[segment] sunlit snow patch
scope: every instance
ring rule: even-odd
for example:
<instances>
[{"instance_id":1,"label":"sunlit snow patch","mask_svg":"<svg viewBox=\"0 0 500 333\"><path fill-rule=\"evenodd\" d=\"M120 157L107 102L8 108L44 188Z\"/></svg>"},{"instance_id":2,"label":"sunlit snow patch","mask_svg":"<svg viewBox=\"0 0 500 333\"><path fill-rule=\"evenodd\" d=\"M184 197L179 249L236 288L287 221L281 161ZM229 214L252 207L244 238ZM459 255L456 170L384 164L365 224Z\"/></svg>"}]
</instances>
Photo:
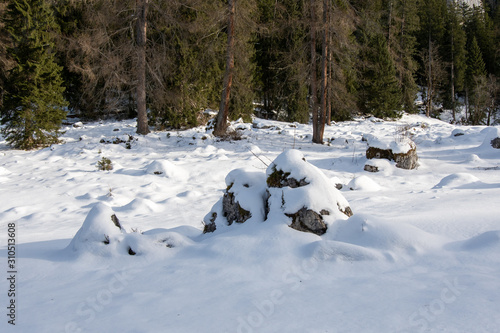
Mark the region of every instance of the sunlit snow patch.
<instances>
[{"instance_id":1,"label":"sunlit snow patch","mask_svg":"<svg viewBox=\"0 0 500 333\"><path fill-rule=\"evenodd\" d=\"M447 176L442 179L438 184L433 187L433 189L452 188L457 188L465 185L476 184L481 184L481 181L476 177L470 174L466 173L455 173Z\"/></svg>"},{"instance_id":2,"label":"sunlit snow patch","mask_svg":"<svg viewBox=\"0 0 500 333\"><path fill-rule=\"evenodd\" d=\"M149 164L145 169L146 173L151 174L157 175L165 177L182 182L188 180L189 176L188 172L184 169L166 160L156 160Z\"/></svg>"},{"instance_id":3,"label":"sunlit snow patch","mask_svg":"<svg viewBox=\"0 0 500 333\"><path fill-rule=\"evenodd\" d=\"M381 189L381 187L373 180L370 177L363 175L360 176L355 178L351 180L347 186L350 190L365 191L372 191L370 192L382 190Z\"/></svg>"}]
</instances>

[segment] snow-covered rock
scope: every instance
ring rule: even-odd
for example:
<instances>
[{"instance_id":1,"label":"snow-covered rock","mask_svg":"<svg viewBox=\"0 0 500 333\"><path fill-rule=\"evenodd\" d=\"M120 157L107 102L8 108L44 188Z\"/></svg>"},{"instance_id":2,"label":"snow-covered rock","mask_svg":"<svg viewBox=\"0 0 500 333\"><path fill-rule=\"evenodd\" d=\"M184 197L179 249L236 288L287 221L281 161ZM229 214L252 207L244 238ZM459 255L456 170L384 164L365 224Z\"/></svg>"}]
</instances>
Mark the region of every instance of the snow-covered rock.
<instances>
[{"instance_id":1,"label":"snow-covered rock","mask_svg":"<svg viewBox=\"0 0 500 333\"><path fill-rule=\"evenodd\" d=\"M241 223L251 219L258 221L273 219L281 219L285 216L292 219L290 226L297 230L310 232L320 235L325 233L328 225L338 219L345 219L353 214L347 201L336 187L335 183L316 167L306 161L303 155L297 150L287 150L275 159L267 169L266 174L238 169L231 171L226 178L226 189L223 196L213 207L203 220L205 225L204 232L213 232L220 226L230 225L234 222Z\"/></svg>"},{"instance_id":2,"label":"snow-covered rock","mask_svg":"<svg viewBox=\"0 0 500 333\"><path fill-rule=\"evenodd\" d=\"M226 189L223 196L213 207L203 220L205 225L204 229L204 233L215 231L217 227L228 226L234 222L239 223L243 223L250 219L261 221L265 219L264 214L264 210L266 191L265 178L265 174L261 172L255 172L244 169L234 169L225 177Z\"/></svg>"},{"instance_id":3,"label":"snow-covered rock","mask_svg":"<svg viewBox=\"0 0 500 333\"><path fill-rule=\"evenodd\" d=\"M366 156L369 160L374 158L392 160L396 162L396 167L404 169L415 169L418 165L418 157L415 143L409 138L405 137L397 141L388 137L379 138L372 135L365 135L364 138L368 143L368 148L366 152Z\"/></svg>"},{"instance_id":4,"label":"snow-covered rock","mask_svg":"<svg viewBox=\"0 0 500 333\"><path fill-rule=\"evenodd\" d=\"M74 251L103 252L108 245L115 246L115 243L118 242L124 232L117 217L111 207L102 203L97 203L90 211L82 225L73 238L68 247Z\"/></svg>"},{"instance_id":5,"label":"snow-covered rock","mask_svg":"<svg viewBox=\"0 0 500 333\"><path fill-rule=\"evenodd\" d=\"M258 220L263 220L264 216L265 184L263 174L258 172L250 172L243 169L237 169L230 172L225 179L227 187L223 197L223 214L226 218L229 225L234 222L243 223L254 215Z\"/></svg>"},{"instance_id":6,"label":"snow-covered rock","mask_svg":"<svg viewBox=\"0 0 500 333\"><path fill-rule=\"evenodd\" d=\"M297 150L287 150L276 158L267 170L267 182L269 195L267 207L269 211L268 216L281 213L292 218L291 227L298 230L311 232L320 235L326 232L328 225L339 219L345 219L352 214L348 202L328 177L316 167L306 161L302 153Z\"/></svg>"}]
</instances>

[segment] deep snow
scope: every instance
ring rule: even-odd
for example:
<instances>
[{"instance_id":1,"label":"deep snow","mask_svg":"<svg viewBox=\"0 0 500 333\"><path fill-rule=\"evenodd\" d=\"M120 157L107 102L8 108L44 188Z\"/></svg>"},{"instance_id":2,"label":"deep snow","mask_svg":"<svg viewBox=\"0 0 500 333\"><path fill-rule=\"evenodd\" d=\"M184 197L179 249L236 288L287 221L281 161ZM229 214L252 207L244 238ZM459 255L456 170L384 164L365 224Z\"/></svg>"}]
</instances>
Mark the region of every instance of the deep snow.
<instances>
[{"instance_id":1,"label":"deep snow","mask_svg":"<svg viewBox=\"0 0 500 333\"><path fill-rule=\"evenodd\" d=\"M11 150L0 140L0 238L2 267L7 267L7 223L17 223L17 316L15 329L6 323L8 318L2 313L1 330L28 332L452 332L497 332L500 325L500 151L490 147L487 140L500 133L498 128L456 126L420 116L405 116L399 122L383 122L373 119L359 119L325 128L326 145L311 144L311 126L259 120L251 124L235 123L245 138L235 142L219 142L202 128L179 132L154 132L145 137L136 135L134 121L91 123L65 129L64 144L30 152ZM221 197L227 181L231 181L242 167L261 176L280 153L291 148L297 149L334 184L344 184L341 192L354 212L353 217L332 221L325 236L299 232L288 227L290 220L283 215L264 222L256 218L202 235L202 221ZM403 170L386 161L370 161L382 170L377 174L364 171L366 142L360 139L368 134L380 140L400 140L402 127L416 144L421 165L415 170ZM100 139L134 136L129 150L125 144L100 144ZM98 171L95 164L105 156L113 162L113 171ZM85 232L100 229L99 233L109 233L109 246ZM113 212L119 219L122 229L100 222ZM7 279L1 279L2 307L7 314ZM134 256L128 254L128 247L137 249Z\"/></svg>"}]
</instances>

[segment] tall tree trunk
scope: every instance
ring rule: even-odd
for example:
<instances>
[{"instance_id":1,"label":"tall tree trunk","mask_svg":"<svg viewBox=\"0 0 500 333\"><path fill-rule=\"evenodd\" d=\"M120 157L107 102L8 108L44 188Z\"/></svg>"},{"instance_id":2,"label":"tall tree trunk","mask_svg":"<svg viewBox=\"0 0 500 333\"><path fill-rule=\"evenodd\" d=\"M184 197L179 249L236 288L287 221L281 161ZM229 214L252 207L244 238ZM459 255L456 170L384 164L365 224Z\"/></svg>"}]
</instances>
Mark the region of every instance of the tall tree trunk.
<instances>
[{"instance_id":1,"label":"tall tree trunk","mask_svg":"<svg viewBox=\"0 0 500 333\"><path fill-rule=\"evenodd\" d=\"M455 97L455 83L454 62L454 45L453 26L452 24L451 41L451 79L450 77L451 85L451 95L452 111L453 121L455 124L456 120L456 116Z\"/></svg>"},{"instance_id":2,"label":"tall tree trunk","mask_svg":"<svg viewBox=\"0 0 500 333\"><path fill-rule=\"evenodd\" d=\"M235 12L235 4L236 0L228 0L229 15L227 31L227 52L226 67L223 82L223 90L218 114L216 120L214 135L220 137L225 135L227 131L227 123L229 112L230 93L232 84L234 64L234 54Z\"/></svg>"},{"instance_id":3,"label":"tall tree trunk","mask_svg":"<svg viewBox=\"0 0 500 333\"><path fill-rule=\"evenodd\" d=\"M427 101L426 116L430 118L430 112L432 105L433 89L432 84L433 86L432 77L432 49L431 34L430 29L429 27L428 40L428 82Z\"/></svg>"},{"instance_id":4,"label":"tall tree trunk","mask_svg":"<svg viewBox=\"0 0 500 333\"><path fill-rule=\"evenodd\" d=\"M136 20L137 38L137 89L137 111L138 115L137 124L137 133L140 134L145 135L149 133L148 121L146 105L146 47L147 15L148 0L136 0L137 22Z\"/></svg>"},{"instance_id":5,"label":"tall tree trunk","mask_svg":"<svg viewBox=\"0 0 500 333\"><path fill-rule=\"evenodd\" d=\"M327 109L327 102L328 80L328 51L329 53L328 44L328 4L329 0L323 0L323 27L322 50L321 73L321 104L320 111L318 119L318 123L317 136L313 138L313 142L322 144L323 142L324 129L325 125Z\"/></svg>"},{"instance_id":6,"label":"tall tree trunk","mask_svg":"<svg viewBox=\"0 0 500 333\"><path fill-rule=\"evenodd\" d=\"M331 125L332 111L332 89L333 72L332 45L332 33L329 32L328 40L330 49L328 53L328 79L329 85L328 83L327 98L327 108L326 123L329 127ZM330 28L331 24L331 16L333 15L329 15L329 23L328 29Z\"/></svg>"},{"instance_id":7,"label":"tall tree trunk","mask_svg":"<svg viewBox=\"0 0 500 333\"><path fill-rule=\"evenodd\" d=\"M310 84L311 94L310 93L312 115L313 127L313 142L316 142L317 135L318 129L318 122L319 114L318 116L317 93L317 87L316 54L316 25L315 4L315 0L310 0L310 31L311 45L310 43L311 51L311 80Z\"/></svg>"},{"instance_id":8,"label":"tall tree trunk","mask_svg":"<svg viewBox=\"0 0 500 333\"><path fill-rule=\"evenodd\" d=\"M387 39L387 44L389 52L390 52L391 46L391 34L392 22L392 18L393 4L392 0L390 0L388 6L389 6L388 11L388 20Z\"/></svg>"}]
</instances>

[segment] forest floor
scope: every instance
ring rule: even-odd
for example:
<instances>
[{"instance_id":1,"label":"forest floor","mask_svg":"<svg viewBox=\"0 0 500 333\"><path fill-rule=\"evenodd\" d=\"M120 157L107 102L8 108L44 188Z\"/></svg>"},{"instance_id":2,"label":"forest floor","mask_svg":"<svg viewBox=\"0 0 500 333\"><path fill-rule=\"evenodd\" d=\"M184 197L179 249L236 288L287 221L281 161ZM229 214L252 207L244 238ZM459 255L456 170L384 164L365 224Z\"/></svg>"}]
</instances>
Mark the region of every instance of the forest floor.
<instances>
[{"instance_id":1,"label":"forest floor","mask_svg":"<svg viewBox=\"0 0 500 333\"><path fill-rule=\"evenodd\" d=\"M324 146L311 143L312 126L256 119L253 124L233 123L242 136L242 141L219 141L202 127L184 131L154 132L146 136L135 135L135 121L89 123L64 127L63 143L35 151L11 150L0 136L0 259L7 278L15 274L15 296L7 296L12 281L1 278L2 332L123 332L499 332L500 323L500 150L490 147L489 139L500 132L499 127L459 126L417 115L407 115L395 122L362 118L326 127ZM332 225L323 237L290 229L284 221L252 221L202 235L203 220L226 189L225 176L233 169L241 168L264 173L270 162L286 149L296 149L333 181L344 185L341 191L355 215ZM115 213L127 234L125 240L138 246L133 256L120 247L76 249L69 244L97 203L102 203ZM367 134L382 138L410 137L416 143L420 166L414 170L402 170L387 162L379 173L364 172L366 144L361 138ZM8 227L14 228L16 239L15 266L8 269ZM113 163L113 171L100 171L95 165L105 157ZM15 326L8 324L10 300L15 299ZM163 168L161 173L152 171L156 165ZM159 243L159 234L169 246Z\"/></svg>"}]
</instances>

